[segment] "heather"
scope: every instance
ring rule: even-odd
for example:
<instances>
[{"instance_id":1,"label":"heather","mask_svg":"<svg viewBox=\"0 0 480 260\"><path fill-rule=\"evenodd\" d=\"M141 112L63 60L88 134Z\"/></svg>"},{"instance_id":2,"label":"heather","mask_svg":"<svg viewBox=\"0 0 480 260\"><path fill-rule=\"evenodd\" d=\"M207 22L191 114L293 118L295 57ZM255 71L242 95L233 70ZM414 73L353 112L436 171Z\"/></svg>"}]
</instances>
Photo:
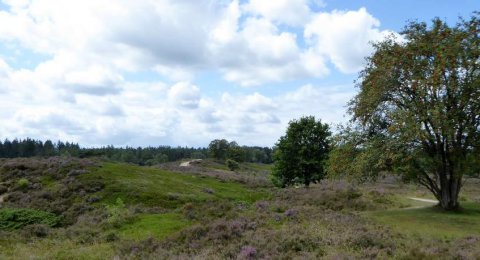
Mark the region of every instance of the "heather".
<instances>
[{"instance_id":1,"label":"heather","mask_svg":"<svg viewBox=\"0 0 480 260\"><path fill-rule=\"evenodd\" d=\"M107 162L99 160L64 157L1 160L0 170L1 184L0 223L10 223L8 227L0 225L0 258L11 259L210 259L360 259L371 258L424 259L475 259L480 257L480 207L480 181L475 178L468 178L462 198L463 211L446 213L436 208L434 204L408 199L412 197L430 198L428 191L412 183L405 183L396 177L388 175L374 183L355 183L342 179L328 179L312 184L309 188L295 185L281 190L268 183L269 166L243 163L234 171L219 169L223 164L213 160L205 160L187 167L180 167L180 162L150 167ZM13 213L22 216L18 218L6 217ZM27 180L27 185L19 185L19 180Z\"/></svg>"}]
</instances>

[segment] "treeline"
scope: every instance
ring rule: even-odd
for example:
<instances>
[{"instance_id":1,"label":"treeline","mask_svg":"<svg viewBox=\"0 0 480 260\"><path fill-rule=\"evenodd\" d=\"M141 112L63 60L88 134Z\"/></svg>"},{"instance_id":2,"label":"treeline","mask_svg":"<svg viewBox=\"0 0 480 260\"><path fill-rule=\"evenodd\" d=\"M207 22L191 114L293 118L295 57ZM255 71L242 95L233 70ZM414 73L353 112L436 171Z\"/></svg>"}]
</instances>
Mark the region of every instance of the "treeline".
<instances>
[{"instance_id":1,"label":"treeline","mask_svg":"<svg viewBox=\"0 0 480 260\"><path fill-rule=\"evenodd\" d=\"M187 158L198 159L215 158L213 152L207 148L175 147L166 146L152 147L125 147L119 148L112 146L108 146L97 148L82 148L78 143L63 142L41 141L28 138L26 139L19 139L0 141L0 158L34 157L37 156L43 157L56 156L69 156L85 158L90 157L99 157L107 160L131 163L142 165L152 165L160 163L175 161ZM238 154L242 157L238 161L262 163L272 163L272 149L267 147L257 147L237 146Z\"/></svg>"}]
</instances>

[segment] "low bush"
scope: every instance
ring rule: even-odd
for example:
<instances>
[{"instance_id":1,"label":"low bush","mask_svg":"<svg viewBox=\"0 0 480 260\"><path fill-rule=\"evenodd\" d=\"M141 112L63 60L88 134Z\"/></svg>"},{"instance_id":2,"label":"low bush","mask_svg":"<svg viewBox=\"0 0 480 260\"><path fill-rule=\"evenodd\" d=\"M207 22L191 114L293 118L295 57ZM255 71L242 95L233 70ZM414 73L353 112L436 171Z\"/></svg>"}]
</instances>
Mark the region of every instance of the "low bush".
<instances>
[{"instance_id":1,"label":"low bush","mask_svg":"<svg viewBox=\"0 0 480 260\"><path fill-rule=\"evenodd\" d=\"M25 234L25 236L32 237L37 237L42 238L47 237L50 232L50 228L48 225L42 224L32 224L34 225L29 225L24 228Z\"/></svg>"},{"instance_id":2,"label":"low bush","mask_svg":"<svg viewBox=\"0 0 480 260\"><path fill-rule=\"evenodd\" d=\"M61 217L51 213L32 209L16 209L6 208L0 210L0 230L13 230L22 228L28 225L41 224L51 227L57 226L61 222Z\"/></svg>"},{"instance_id":3,"label":"low bush","mask_svg":"<svg viewBox=\"0 0 480 260\"><path fill-rule=\"evenodd\" d=\"M24 190L28 188L30 182L26 178L22 178L17 181L17 187L20 189Z\"/></svg>"},{"instance_id":4,"label":"low bush","mask_svg":"<svg viewBox=\"0 0 480 260\"><path fill-rule=\"evenodd\" d=\"M234 171L238 169L239 169L239 163L231 159L227 159L226 164L228 168L232 171Z\"/></svg>"}]
</instances>

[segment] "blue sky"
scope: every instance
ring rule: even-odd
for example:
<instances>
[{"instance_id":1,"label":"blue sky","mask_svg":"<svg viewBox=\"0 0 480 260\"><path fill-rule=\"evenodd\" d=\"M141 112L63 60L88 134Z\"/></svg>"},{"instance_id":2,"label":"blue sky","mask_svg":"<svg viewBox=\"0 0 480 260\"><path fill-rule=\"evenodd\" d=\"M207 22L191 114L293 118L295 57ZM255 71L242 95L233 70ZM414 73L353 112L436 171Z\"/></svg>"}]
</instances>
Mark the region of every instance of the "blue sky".
<instances>
[{"instance_id":1,"label":"blue sky","mask_svg":"<svg viewBox=\"0 0 480 260\"><path fill-rule=\"evenodd\" d=\"M460 16L467 17L480 8L480 2L472 0L445 1L441 0L402 1L394 0L336 1L323 0L197 0L160 0L156 1L98 0L72 1L48 0L9 0L0 2L0 118L0 138L35 138L74 141L87 146L113 145L120 146L175 145L204 146L217 137L234 140L241 144L272 146L284 132L289 120L307 115L313 115L333 125L346 122L345 105L356 93L353 82L364 64L364 58L372 53L370 42L380 41L388 35L397 35L409 20L428 21L437 16L454 25Z\"/></svg>"}]
</instances>

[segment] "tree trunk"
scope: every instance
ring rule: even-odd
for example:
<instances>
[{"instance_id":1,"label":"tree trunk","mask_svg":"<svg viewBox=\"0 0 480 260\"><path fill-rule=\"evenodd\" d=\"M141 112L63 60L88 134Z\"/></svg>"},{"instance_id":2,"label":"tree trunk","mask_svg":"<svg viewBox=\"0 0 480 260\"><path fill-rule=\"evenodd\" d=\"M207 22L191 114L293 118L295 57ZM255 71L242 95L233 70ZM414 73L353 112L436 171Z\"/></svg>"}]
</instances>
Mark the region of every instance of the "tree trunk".
<instances>
[{"instance_id":1,"label":"tree trunk","mask_svg":"<svg viewBox=\"0 0 480 260\"><path fill-rule=\"evenodd\" d=\"M441 182L441 188L438 200L439 200L440 204L441 207L445 210L449 211L456 210L459 208L458 197L461 186L461 178L451 177L450 179L446 178L444 178Z\"/></svg>"},{"instance_id":2,"label":"tree trunk","mask_svg":"<svg viewBox=\"0 0 480 260\"><path fill-rule=\"evenodd\" d=\"M309 185L311 181L311 174L309 170L304 170L304 184L306 188L309 188Z\"/></svg>"}]
</instances>

